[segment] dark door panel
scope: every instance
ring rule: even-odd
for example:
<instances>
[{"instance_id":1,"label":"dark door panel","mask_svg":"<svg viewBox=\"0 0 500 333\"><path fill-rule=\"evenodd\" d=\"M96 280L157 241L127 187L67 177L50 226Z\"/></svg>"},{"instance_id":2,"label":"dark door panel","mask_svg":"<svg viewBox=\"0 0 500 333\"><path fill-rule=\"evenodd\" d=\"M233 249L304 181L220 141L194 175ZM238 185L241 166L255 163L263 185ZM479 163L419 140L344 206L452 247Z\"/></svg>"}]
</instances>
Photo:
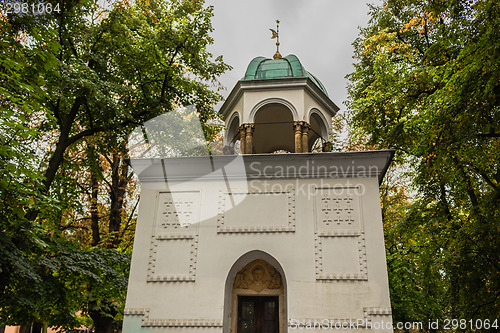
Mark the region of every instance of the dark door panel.
<instances>
[{"instance_id":1,"label":"dark door panel","mask_svg":"<svg viewBox=\"0 0 500 333\"><path fill-rule=\"evenodd\" d=\"M238 296L238 333L279 333L279 296Z\"/></svg>"}]
</instances>

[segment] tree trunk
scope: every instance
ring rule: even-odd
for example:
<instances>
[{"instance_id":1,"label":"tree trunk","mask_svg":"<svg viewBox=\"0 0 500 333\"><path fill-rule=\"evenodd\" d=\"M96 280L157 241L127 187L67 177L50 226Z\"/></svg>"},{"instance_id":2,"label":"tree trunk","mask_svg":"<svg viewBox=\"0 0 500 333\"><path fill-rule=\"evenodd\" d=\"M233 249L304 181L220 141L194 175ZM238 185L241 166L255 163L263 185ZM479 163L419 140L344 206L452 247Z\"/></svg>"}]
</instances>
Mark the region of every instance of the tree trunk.
<instances>
[{"instance_id":1,"label":"tree trunk","mask_svg":"<svg viewBox=\"0 0 500 333\"><path fill-rule=\"evenodd\" d=\"M45 171L45 178L43 182L44 188L44 193L48 192L58 170L63 160L64 154L68 146L68 141L70 132L75 119L79 109L85 100L85 96L78 96L75 100L71 109L68 115L64 120L64 122L61 127L58 142L55 150L49 161L48 167Z\"/></svg>"},{"instance_id":2,"label":"tree trunk","mask_svg":"<svg viewBox=\"0 0 500 333\"><path fill-rule=\"evenodd\" d=\"M101 311L97 310L90 310L89 314L93 321L95 330L95 333L113 333L113 324L114 320L113 318L116 313L108 314L110 316L104 315Z\"/></svg>"},{"instance_id":3,"label":"tree trunk","mask_svg":"<svg viewBox=\"0 0 500 333\"><path fill-rule=\"evenodd\" d=\"M112 236L110 246L113 248L117 247L120 241L119 236L122 220L123 204L126 191L128 169L128 165L123 160L120 155L120 154L116 153L113 156L111 168L112 168L111 179L112 177L110 192L110 203L109 226L109 232Z\"/></svg>"},{"instance_id":4,"label":"tree trunk","mask_svg":"<svg viewBox=\"0 0 500 333\"><path fill-rule=\"evenodd\" d=\"M99 186L98 181L93 172L91 178L91 187L92 191L91 202L91 210L90 208L91 216L91 221L92 239L91 246L97 246L100 241L99 219L98 208L98 200Z\"/></svg>"},{"instance_id":5,"label":"tree trunk","mask_svg":"<svg viewBox=\"0 0 500 333\"><path fill-rule=\"evenodd\" d=\"M75 100L71 109L67 117L66 117L61 125L59 136L55 151L50 158L47 168L44 173L43 187L41 190L43 194L48 193L62 162L64 157L65 152L68 147L68 141L70 132L79 109L85 100L85 96L78 96ZM40 212L38 209L30 209L26 214L26 218L31 221L35 220Z\"/></svg>"},{"instance_id":6,"label":"tree trunk","mask_svg":"<svg viewBox=\"0 0 500 333\"><path fill-rule=\"evenodd\" d=\"M19 331L19 333L31 333L31 326L20 326Z\"/></svg>"},{"instance_id":7,"label":"tree trunk","mask_svg":"<svg viewBox=\"0 0 500 333\"><path fill-rule=\"evenodd\" d=\"M31 333L41 333L43 328L43 324L39 322L34 322L32 326L32 328Z\"/></svg>"}]
</instances>

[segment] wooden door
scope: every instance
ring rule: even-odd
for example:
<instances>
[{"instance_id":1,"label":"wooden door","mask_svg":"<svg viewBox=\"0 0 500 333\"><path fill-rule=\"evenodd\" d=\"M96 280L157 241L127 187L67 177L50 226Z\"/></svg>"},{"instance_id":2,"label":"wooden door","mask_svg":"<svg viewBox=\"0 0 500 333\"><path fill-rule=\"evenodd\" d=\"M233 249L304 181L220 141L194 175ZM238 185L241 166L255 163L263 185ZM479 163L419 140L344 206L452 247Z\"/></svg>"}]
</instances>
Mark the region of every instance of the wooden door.
<instances>
[{"instance_id":1,"label":"wooden door","mask_svg":"<svg viewBox=\"0 0 500 333\"><path fill-rule=\"evenodd\" d=\"M279 296L238 296L238 326L237 333L279 333Z\"/></svg>"}]
</instances>

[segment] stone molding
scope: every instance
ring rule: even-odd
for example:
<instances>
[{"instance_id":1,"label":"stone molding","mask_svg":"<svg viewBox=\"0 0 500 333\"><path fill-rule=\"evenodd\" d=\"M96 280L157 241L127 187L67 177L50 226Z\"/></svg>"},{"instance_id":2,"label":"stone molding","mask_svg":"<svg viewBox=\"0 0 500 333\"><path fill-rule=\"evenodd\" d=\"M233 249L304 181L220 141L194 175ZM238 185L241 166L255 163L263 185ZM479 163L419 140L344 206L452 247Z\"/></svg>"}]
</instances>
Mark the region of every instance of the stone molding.
<instances>
[{"instance_id":1,"label":"stone molding","mask_svg":"<svg viewBox=\"0 0 500 333\"><path fill-rule=\"evenodd\" d=\"M308 93L333 117L339 109L338 107L309 77L305 78L299 78L289 79L291 78L268 80L246 81L238 81L236 85L235 85L219 111L225 120L238 101L244 93L246 91L281 90L298 89Z\"/></svg>"},{"instance_id":2,"label":"stone molding","mask_svg":"<svg viewBox=\"0 0 500 333\"><path fill-rule=\"evenodd\" d=\"M185 328L189 327L196 328L202 328L223 327L223 324L221 320L197 319L152 319L149 317L150 309L148 308L127 308L123 311L125 316L138 315L142 315L141 326L144 327L168 327L172 328L174 327Z\"/></svg>"},{"instance_id":3,"label":"stone molding","mask_svg":"<svg viewBox=\"0 0 500 333\"><path fill-rule=\"evenodd\" d=\"M325 318L293 318L297 321L302 322L312 322L310 323L318 322L320 323L326 319L331 320L335 323L343 323L348 324L353 322L356 323L361 319L364 321L364 325L359 325L360 328L367 328L367 324L371 324L373 320L372 316L377 315L382 315L391 316L392 312L391 308L375 307L363 307L363 318L350 318L346 319L342 318L331 318L333 319ZM292 327L291 320L288 321L288 327Z\"/></svg>"}]
</instances>

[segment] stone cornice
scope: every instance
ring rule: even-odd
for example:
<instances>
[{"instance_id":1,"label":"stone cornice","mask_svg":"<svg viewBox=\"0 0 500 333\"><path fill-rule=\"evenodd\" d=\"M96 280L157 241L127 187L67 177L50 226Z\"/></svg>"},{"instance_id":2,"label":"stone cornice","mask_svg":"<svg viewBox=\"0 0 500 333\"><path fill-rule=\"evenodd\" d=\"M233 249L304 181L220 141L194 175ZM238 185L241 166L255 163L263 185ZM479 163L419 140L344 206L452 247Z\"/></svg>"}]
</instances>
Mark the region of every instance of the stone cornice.
<instances>
[{"instance_id":1,"label":"stone cornice","mask_svg":"<svg viewBox=\"0 0 500 333\"><path fill-rule=\"evenodd\" d=\"M320 178L324 179L335 178L377 178L381 182L394 155L394 150L380 150L377 151L341 152L294 154L269 154L235 155L154 159L133 159L129 161L141 182L188 181L196 179L209 180L224 180L237 179L241 180L268 179L275 179Z\"/></svg>"},{"instance_id":2,"label":"stone cornice","mask_svg":"<svg viewBox=\"0 0 500 333\"><path fill-rule=\"evenodd\" d=\"M307 77L308 78L297 78L289 79L291 78L282 79L242 81L238 81L227 98L219 111L224 119L228 116L230 111L245 91L271 91L276 90L303 89L308 91L333 117L339 109L339 108L326 94L317 87L311 79Z\"/></svg>"}]
</instances>

